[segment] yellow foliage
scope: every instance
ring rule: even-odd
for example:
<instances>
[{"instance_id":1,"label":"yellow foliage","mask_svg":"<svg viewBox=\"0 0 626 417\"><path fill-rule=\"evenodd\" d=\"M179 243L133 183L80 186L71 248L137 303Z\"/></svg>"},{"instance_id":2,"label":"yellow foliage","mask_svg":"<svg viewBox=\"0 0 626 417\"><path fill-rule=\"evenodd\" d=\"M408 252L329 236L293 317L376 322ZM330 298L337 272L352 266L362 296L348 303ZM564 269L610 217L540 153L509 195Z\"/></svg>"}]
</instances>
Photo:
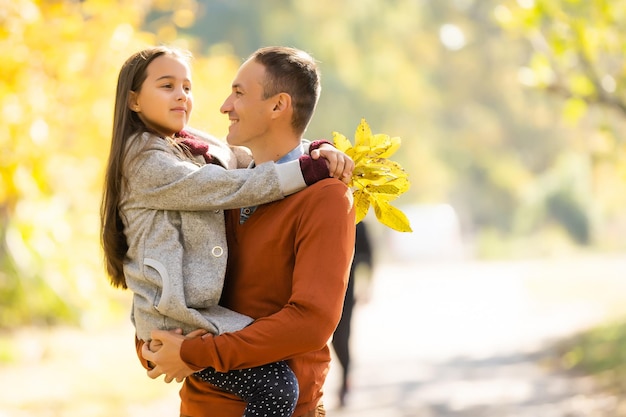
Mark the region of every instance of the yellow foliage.
<instances>
[{"instance_id":1,"label":"yellow foliage","mask_svg":"<svg viewBox=\"0 0 626 417\"><path fill-rule=\"evenodd\" d=\"M108 309L111 300L101 296L107 289L99 242L99 210L103 173L109 151L117 74L123 62L135 51L164 42L157 35L139 30L151 5L149 0L123 0L112 2L104 0L67 1L0 0L0 44L4 57L0 63L0 215L0 295L5 301L0 316L0 327L34 319L54 320L59 317L62 304L82 313ZM88 314L82 314L82 320L102 319ZM186 9L194 10L194 1L187 0ZM188 25L190 16L178 16ZM174 7L176 2L169 0L163 4ZM218 106L210 110L219 116Z\"/></svg>"},{"instance_id":2,"label":"yellow foliage","mask_svg":"<svg viewBox=\"0 0 626 417\"><path fill-rule=\"evenodd\" d=\"M355 163L355 168L352 179L349 185L353 191L356 210L356 223L360 222L365 217L371 205L373 206L376 217L384 225L401 232L412 232L409 221L405 214L389 203L408 190L410 186L406 172L397 162L387 159L397 151L401 143L401 138L382 134L372 134L371 130L365 119L362 119L355 133L355 141L354 145L343 135L337 132L333 132L333 139L335 146L353 159Z\"/></svg>"}]
</instances>

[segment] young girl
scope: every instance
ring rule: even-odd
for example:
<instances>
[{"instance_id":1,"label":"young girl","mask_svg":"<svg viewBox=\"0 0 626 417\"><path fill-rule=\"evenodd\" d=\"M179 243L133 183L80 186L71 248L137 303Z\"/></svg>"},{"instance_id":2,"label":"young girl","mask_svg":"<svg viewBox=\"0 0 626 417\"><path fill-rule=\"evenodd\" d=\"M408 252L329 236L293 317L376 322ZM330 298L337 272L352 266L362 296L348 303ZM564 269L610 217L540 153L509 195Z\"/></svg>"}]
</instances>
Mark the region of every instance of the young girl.
<instances>
[{"instance_id":1,"label":"young girl","mask_svg":"<svg viewBox=\"0 0 626 417\"><path fill-rule=\"evenodd\" d=\"M166 47L155 47L133 54L121 68L117 86L112 143L105 180L101 212L102 239L107 269L113 286L132 289L133 295L132 321L136 329L138 343L150 341L150 332L155 329L182 329L184 334L200 327L215 334L239 330L251 322L250 318L219 306L227 255L224 209L258 205L277 200L329 175L329 169L324 159L313 160L308 154L290 164L263 163L252 169L225 170L248 164L248 153L238 165L232 150L218 140L207 137L200 138L185 131L192 107L189 54ZM244 416L269 415L291 416L297 402L298 384L294 374L283 361L257 368L220 373L210 368L197 372L197 376L248 401ZM333 151L323 154L339 171L345 164L349 173L353 162L329 145L323 145ZM311 143L310 152L323 144L318 141Z\"/></svg>"}]
</instances>

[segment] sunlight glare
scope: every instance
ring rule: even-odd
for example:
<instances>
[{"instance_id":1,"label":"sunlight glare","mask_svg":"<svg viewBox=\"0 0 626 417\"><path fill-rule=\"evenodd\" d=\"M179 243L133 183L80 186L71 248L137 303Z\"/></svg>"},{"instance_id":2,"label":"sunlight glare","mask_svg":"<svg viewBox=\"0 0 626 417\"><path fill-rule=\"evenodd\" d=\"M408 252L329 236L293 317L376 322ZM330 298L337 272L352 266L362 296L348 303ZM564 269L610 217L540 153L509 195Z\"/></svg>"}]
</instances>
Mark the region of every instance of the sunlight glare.
<instances>
[{"instance_id":1,"label":"sunlight glare","mask_svg":"<svg viewBox=\"0 0 626 417\"><path fill-rule=\"evenodd\" d=\"M457 26L453 24L445 24L440 27L439 34L440 40L445 47L450 50L456 51L461 49L465 46L466 42L465 36L461 29Z\"/></svg>"},{"instance_id":2,"label":"sunlight glare","mask_svg":"<svg viewBox=\"0 0 626 417\"><path fill-rule=\"evenodd\" d=\"M30 130L30 136L34 144L40 145L44 143L48 138L49 134L49 130L48 125L45 120L39 118L34 121L31 125Z\"/></svg>"},{"instance_id":3,"label":"sunlight glare","mask_svg":"<svg viewBox=\"0 0 626 417\"><path fill-rule=\"evenodd\" d=\"M113 34L110 40L110 45L112 49L118 50L122 48L129 43L134 33L133 27L128 23L118 25Z\"/></svg>"},{"instance_id":4,"label":"sunlight glare","mask_svg":"<svg viewBox=\"0 0 626 417\"><path fill-rule=\"evenodd\" d=\"M517 0L517 2L519 5L521 7L525 9L530 9L534 7L535 5L535 1L533 0Z\"/></svg>"}]
</instances>

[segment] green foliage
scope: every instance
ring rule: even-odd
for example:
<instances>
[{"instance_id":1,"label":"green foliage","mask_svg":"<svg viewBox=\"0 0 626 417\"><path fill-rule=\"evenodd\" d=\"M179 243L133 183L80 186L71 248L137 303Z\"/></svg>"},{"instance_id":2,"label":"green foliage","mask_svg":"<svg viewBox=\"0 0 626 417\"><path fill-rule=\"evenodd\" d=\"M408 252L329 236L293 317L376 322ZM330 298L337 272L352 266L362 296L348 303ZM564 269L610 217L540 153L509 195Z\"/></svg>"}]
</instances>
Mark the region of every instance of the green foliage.
<instances>
[{"instance_id":1,"label":"green foliage","mask_svg":"<svg viewBox=\"0 0 626 417\"><path fill-rule=\"evenodd\" d=\"M626 323L618 322L599 326L557 343L554 347L557 361L553 364L559 368L585 375L592 375L600 385L621 396L626 393Z\"/></svg>"},{"instance_id":2,"label":"green foliage","mask_svg":"<svg viewBox=\"0 0 626 417\"><path fill-rule=\"evenodd\" d=\"M582 1L560 0L538 0L531 2L502 1L495 9L496 19L512 36L527 40L531 48L531 54L519 72L519 79L524 86L540 90L557 98L562 120L579 131L568 139L568 151L588 160L587 177L578 179L588 187L583 190L578 189L575 197L561 193L544 195L547 217L557 217L578 242L606 242L614 232L614 221L607 221L625 204L622 198L611 198L606 194L623 195L626 188L626 177L623 172L626 161L622 150L626 142L623 135L626 118L626 59L624 54L626 19L626 3L601 0Z\"/></svg>"},{"instance_id":3,"label":"green foliage","mask_svg":"<svg viewBox=\"0 0 626 417\"><path fill-rule=\"evenodd\" d=\"M512 33L527 39L532 47L532 55L527 64L528 71L522 81L527 86L540 88L563 98L563 114L565 119L573 123L581 120L589 113L588 106L598 104L617 111L622 117L626 116L626 65L624 54L626 19L626 3L602 0L580 1L556 0L538 0L523 6L513 1L507 1L498 6L496 15L501 25Z\"/></svg>"},{"instance_id":4,"label":"green foliage","mask_svg":"<svg viewBox=\"0 0 626 417\"><path fill-rule=\"evenodd\" d=\"M499 6L499 21L504 27L529 39L533 47L533 56L530 62L530 67L533 71L533 77L525 79L527 84L537 86L562 95L565 99L566 111L571 111L573 107L579 107L586 103L599 103L613 108L626 114L626 103L624 99L626 71L624 67L624 29L626 25L626 5L622 2L612 2L604 0L577 1L555 0L536 0L528 6L508 1ZM580 119L586 112L580 111L572 118Z\"/></svg>"},{"instance_id":5,"label":"green foliage","mask_svg":"<svg viewBox=\"0 0 626 417\"><path fill-rule=\"evenodd\" d=\"M548 214L563 225L573 239L578 243L585 245L590 243L591 226L587 214L584 210L579 201L568 191L561 191L548 196L546 203Z\"/></svg>"}]
</instances>

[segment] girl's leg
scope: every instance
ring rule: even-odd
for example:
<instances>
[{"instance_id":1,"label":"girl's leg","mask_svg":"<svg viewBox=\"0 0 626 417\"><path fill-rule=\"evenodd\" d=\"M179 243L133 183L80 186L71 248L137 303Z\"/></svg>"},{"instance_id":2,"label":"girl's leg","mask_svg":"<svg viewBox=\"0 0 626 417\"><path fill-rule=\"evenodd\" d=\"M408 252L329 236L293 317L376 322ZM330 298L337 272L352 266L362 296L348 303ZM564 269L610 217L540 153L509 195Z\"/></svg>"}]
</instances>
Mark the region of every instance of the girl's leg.
<instances>
[{"instance_id":1,"label":"girl's leg","mask_svg":"<svg viewBox=\"0 0 626 417\"><path fill-rule=\"evenodd\" d=\"M285 362L281 361L258 367L231 371L226 373L217 372L211 367L198 372L194 375L219 388L238 396L248 402L243 417L262 416L281 416L288 417L292 416L298 400L299 388L296 376Z\"/></svg>"}]
</instances>

